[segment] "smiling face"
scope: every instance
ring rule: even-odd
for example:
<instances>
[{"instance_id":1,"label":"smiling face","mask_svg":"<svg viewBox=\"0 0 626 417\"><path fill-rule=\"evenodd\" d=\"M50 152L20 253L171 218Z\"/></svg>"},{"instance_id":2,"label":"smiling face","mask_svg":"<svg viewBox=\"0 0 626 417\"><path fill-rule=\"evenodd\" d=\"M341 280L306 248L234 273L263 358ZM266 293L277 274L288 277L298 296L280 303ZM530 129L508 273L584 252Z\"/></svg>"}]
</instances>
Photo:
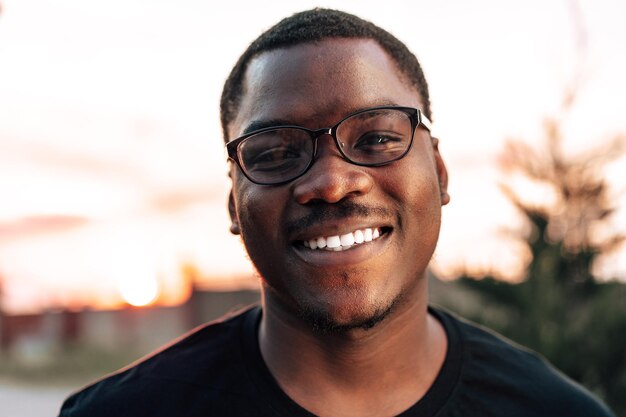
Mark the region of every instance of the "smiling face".
<instances>
[{"instance_id":1,"label":"smiling face","mask_svg":"<svg viewBox=\"0 0 626 417\"><path fill-rule=\"evenodd\" d=\"M231 198L232 231L241 234L250 257L263 279L265 307L308 320L314 324L339 329L372 326L390 313L425 300L424 272L435 248L439 232L442 198L448 180L445 168L434 143L426 130L417 127L412 148L404 158L382 167L365 167L352 164L344 159L330 136L324 135L319 138L316 158L312 167L302 176L288 183L276 186L254 184L246 178L235 164L231 164L232 191ZM244 93L236 118L228 127L229 137L237 138L252 125L265 125L269 122L317 129L332 126L352 112L377 106L394 105L421 108L420 97L400 73L392 60L375 41L363 39L329 39L313 44L303 44L263 53L251 61L246 73Z\"/></svg>"}]
</instances>

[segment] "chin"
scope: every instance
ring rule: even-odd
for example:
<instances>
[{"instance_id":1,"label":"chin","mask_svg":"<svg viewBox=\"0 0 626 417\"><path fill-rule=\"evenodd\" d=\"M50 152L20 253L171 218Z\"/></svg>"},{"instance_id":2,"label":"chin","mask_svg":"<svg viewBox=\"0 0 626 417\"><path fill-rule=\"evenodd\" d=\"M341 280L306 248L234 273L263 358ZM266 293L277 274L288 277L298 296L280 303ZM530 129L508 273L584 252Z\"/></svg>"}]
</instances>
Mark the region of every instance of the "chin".
<instances>
[{"instance_id":1,"label":"chin","mask_svg":"<svg viewBox=\"0 0 626 417\"><path fill-rule=\"evenodd\" d=\"M339 334L354 330L371 330L384 321L393 311L399 302L400 297L386 302L378 302L373 305L363 305L359 306L355 303L349 304L342 307L331 308L306 305L300 307L298 314L301 320L308 324L314 332L322 334Z\"/></svg>"},{"instance_id":2,"label":"chin","mask_svg":"<svg viewBox=\"0 0 626 417\"><path fill-rule=\"evenodd\" d=\"M264 279L264 287L267 291L264 297L266 302L281 304L283 309L314 332L322 334L338 334L356 330L371 330L383 323L403 304L407 294L412 293L415 281L407 280L410 284L400 285L400 280L387 280L384 274L369 270L354 270L349 273L345 271L333 274L301 277L298 281L276 282L283 285L271 285L271 281Z\"/></svg>"}]
</instances>

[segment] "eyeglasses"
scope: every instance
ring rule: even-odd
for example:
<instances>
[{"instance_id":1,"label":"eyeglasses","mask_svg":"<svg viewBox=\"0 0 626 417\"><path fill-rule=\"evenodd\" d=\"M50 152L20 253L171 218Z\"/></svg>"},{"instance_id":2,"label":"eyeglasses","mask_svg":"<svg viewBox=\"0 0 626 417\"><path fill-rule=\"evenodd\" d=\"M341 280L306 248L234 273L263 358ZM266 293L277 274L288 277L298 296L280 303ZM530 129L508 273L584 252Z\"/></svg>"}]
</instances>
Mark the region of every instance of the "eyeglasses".
<instances>
[{"instance_id":1,"label":"eyeglasses","mask_svg":"<svg viewBox=\"0 0 626 417\"><path fill-rule=\"evenodd\" d=\"M421 126L430 131L430 121L417 109L408 107L384 106L360 110L347 116L332 127L313 130L298 126L276 126L259 129L232 140L225 145L229 157L238 165L245 176L254 183L264 185L277 185L291 181L303 175L313 164L317 151L318 137L327 134L332 137L342 156L352 164L371 167L382 166L403 158L411 148L416 127Z\"/></svg>"}]
</instances>

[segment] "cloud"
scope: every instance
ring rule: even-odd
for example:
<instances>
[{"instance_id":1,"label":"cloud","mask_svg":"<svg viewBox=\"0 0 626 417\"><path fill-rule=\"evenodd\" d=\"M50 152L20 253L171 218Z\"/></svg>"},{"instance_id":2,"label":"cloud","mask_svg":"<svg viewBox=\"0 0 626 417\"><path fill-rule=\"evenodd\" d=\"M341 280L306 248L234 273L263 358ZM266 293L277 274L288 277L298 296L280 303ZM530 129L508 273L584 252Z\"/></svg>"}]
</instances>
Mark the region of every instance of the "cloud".
<instances>
[{"instance_id":1,"label":"cloud","mask_svg":"<svg viewBox=\"0 0 626 417\"><path fill-rule=\"evenodd\" d=\"M172 214L199 204L208 204L223 203L224 210L226 210L226 199L224 195L223 190L217 187L189 187L185 189L170 190L166 192L162 192L150 199L150 207L157 210L162 213L168 213Z\"/></svg>"},{"instance_id":2,"label":"cloud","mask_svg":"<svg viewBox=\"0 0 626 417\"><path fill-rule=\"evenodd\" d=\"M80 227L89 223L90 219L81 216L59 215L41 215L37 216L31 216L12 221L0 222L0 241L37 235L60 232Z\"/></svg>"},{"instance_id":3,"label":"cloud","mask_svg":"<svg viewBox=\"0 0 626 417\"><path fill-rule=\"evenodd\" d=\"M10 156L14 160L19 160L42 166L59 167L68 170L72 170L84 173L91 173L103 176L120 175L125 178L136 178L141 177L140 172L137 168L129 163L125 163L108 158L99 157L67 148L64 149L60 146L51 146L43 143L31 144L16 141L4 141L4 143L0 143L0 150L5 157Z\"/></svg>"}]
</instances>

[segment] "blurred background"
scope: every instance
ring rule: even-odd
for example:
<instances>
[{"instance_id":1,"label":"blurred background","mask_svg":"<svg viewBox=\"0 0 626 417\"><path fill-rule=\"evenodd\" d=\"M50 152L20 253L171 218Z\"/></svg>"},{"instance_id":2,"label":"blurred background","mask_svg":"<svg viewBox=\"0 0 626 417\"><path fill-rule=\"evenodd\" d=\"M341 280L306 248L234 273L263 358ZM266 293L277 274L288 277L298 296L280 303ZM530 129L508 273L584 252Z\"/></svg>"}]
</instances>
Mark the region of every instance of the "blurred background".
<instances>
[{"instance_id":1,"label":"blurred background","mask_svg":"<svg viewBox=\"0 0 626 417\"><path fill-rule=\"evenodd\" d=\"M450 173L451 204L445 207L440 242L431 266L433 302L489 326L543 354L561 370L600 396L620 415L626 415L626 247L622 242L626 227L626 59L626 3L621 0L497 1L318 1L226 2L143 0L0 0L0 331L0 416L55 415L65 395L95 378L120 367L203 322L258 299L257 282L239 239L229 234L226 201L228 182L219 121L219 98L224 80L240 54L252 40L282 17L316 6L339 8L370 20L393 33L417 54L431 87L434 129Z\"/></svg>"}]
</instances>

